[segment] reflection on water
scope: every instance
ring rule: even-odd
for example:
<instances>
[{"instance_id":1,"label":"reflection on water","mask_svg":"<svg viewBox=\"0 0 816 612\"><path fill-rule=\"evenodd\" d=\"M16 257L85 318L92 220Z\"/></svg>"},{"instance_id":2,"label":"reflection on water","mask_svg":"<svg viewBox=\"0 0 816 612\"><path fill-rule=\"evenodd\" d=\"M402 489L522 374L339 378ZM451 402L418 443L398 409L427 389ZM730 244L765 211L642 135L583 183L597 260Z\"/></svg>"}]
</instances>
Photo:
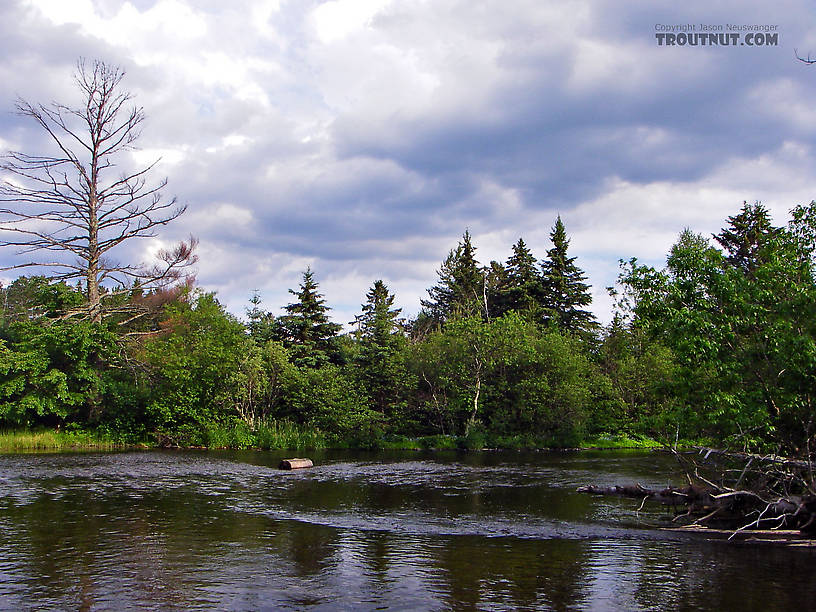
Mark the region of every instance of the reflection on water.
<instances>
[{"instance_id":1,"label":"reflection on water","mask_svg":"<svg viewBox=\"0 0 816 612\"><path fill-rule=\"evenodd\" d=\"M671 457L646 453L325 453L315 457L317 468L299 472L276 471L280 453L138 452L132 453L0 456L0 609L119 609L127 606L172 609L622 609L674 609L763 610L802 607L816 600L816 556L809 550L709 541L659 530L662 509L648 508L637 515L633 501L591 497L574 492L580 485L636 482L659 487L675 476Z\"/></svg>"}]
</instances>

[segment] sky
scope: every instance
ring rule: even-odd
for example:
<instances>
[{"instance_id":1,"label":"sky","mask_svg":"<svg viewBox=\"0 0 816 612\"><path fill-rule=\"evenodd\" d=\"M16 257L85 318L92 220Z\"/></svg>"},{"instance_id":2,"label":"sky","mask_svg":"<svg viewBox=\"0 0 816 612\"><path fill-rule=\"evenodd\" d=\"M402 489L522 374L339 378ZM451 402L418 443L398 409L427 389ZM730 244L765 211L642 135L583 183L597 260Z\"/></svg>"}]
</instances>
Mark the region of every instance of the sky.
<instances>
[{"instance_id":1,"label":"sky","mask_svg":"<svg viewBox=\"0 0 816 612\"><path fill-rule=\"evenodd\" d=\"M147 261L156 251L192 234L199 239L197 282L240 317L255 289L273 314L292 301L304 270L311 267L337 323L351 322L375 279L384 279L406 316L415 316L445 257L468 229L481 262L505 261L520 236L540 260L551 246L549 234L559 214L570 238L570 251L592 284L593 310L602 322L611 321L612 304L605 288L615 283L619 260L633 257L659 267L681 230L687 227L710 237L746 202L762 201L781 225L792 207L816 199L816 66L796 61L795 53L816 55L816 6L811 1L585 0L243 0L5 0L0 5L0 149L42 154L50 145L30 119L13 114L15 101L77 103L78 95L72 80L78 58L98 59L125 69L123 85L147 114L138 146L121 164L123 168L160 160L153 172L157 181L167 176L166 194L187 205L187 212L152 238L123 245L115 257L128 262ZM739 43L723 46L661 45L658 34L718 32L740 34ZM778 34L776 45L746 45L748 30L727 28L758 25ZM20 260L8 248L0 254L0 266Z\"/></svg>"}]
</instances>

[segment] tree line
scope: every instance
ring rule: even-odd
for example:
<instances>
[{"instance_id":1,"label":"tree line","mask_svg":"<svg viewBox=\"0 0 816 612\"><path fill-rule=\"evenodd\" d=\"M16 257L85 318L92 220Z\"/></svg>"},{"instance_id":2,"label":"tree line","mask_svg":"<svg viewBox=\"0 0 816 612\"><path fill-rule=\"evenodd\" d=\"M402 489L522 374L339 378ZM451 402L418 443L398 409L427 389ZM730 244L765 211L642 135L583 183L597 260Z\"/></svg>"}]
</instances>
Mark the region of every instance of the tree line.
<instances>
[{"instance_id":1,"label":"tree line","mask_svg":"<svg viewBox=\"0 0 816 612\"><path fill-rule=\"evenodd\" d=\"M134 284L126 294L119 290L101 320L63 316L88 304L87 289L39 276L21 277L0 290L0 420L5 426L102 427L117 433L192 444L206 443L208 428L242 425L251 430L270 420L282 419L319 429L335 439L368 444L387 435L521 436L552 443L576 442L584 430L593 397L600 393L601 380L590 356L598 324L580 305L589 303L588 287L573 258L560 256L558 274L551 258L540 265L520 239L507 262L480 266L468 231L462 240L441 265L438 284L430 288L418 317L407 321L394 306L395 296L381 279L374 282L349 333L329 319L329 310L313 272L307 269L280 317L265 310L257 292L251 297L244 322L226 311L214 295L187 284L146 290ZM560 217L553 230L553 239L564 256L568 242Z\"/></svg>"},{"instance_id":2,"label":"tree line","mask_svg":"<svg viewBox=\"0 0 816 612\"><path fill-rule=\"evenodd\" d=\"M748 450L773 448L801 454L810 452L813 435L812 396L816 373L816 286L813 264L816 247L816 204L795 207L786 227L773 226L765 206L745 203L712 240L684 229L660 270L630 260L622 263L614 322L601 327L586 309L590 295L583 273L569 253L566 231L560 217L551 231L552 247L540 262L520 238L507 261L480 265L468 231L444 260L417 317L405 319L383 280L374 281L348 333L333 321L313 270L307 269L280 317L266 311L257 292L250 300L244 321L226 311L214 295L187 283L145 291L133 285L100 321L63 317L89 301L86 289L39 276L21 277L0 290L0 422L7 427L94 427L131 439L153 437L160 442L207 445L211 429L240 427L250 433L269 421L287 421L322 432L337 444L373 445L397 436L455 436L468 445L573 446L588 436L616 433L665 439L703 439L735 443ZM128 313L136 310L147 313L134 320Z\"/></svg>"},{"instance_id":3,"label":"tree line","mask_svg":"<svg viewBox=\"0 0 816 612\"><path fill-rule=\"evenodd\" d=\"M506 261L481 264L468 230L444 260L416 318L405 319L384 281L374 280L348 333L332 320L313 270L307 269L280 317L264 309L260 294L252 295L244 321L227 312L214 295L198 289L186 270L195 260L195 238L160 253L156 265L119 262L114 258L121 245L150 235L185 211L161 195L165 181L150 182L153 165L134 169L121 160L137 137L144 114L120 87L124 73L103 63L79 61L75 78L84 103L75 107L18 102L18 111L45 131L53 147L47 154L8 152L2 160L0 244L27 257L5 270L31 269L42 274L20 277L0 289L0 427L94 428L126 440L151 438L161 444L252 445L262 430L280 422L323 434L330 443L374 446L403 436L452 436L465 446L571 446L590 436L621 433L672 440L701 439L738 444L746 450L771 449L810 455L814 432L812 397L816 375L814 254L816 250L816 204L797 206L786 226L774 226L764 205L745 203L712 239L683 229L660 271L631 259L621 263L614 322L602 327L590 312L591 296L586 276L569 252L569 237L560 216L554 222L546 255L540 260L520 237Z\"/></svg>"}]
</instances>

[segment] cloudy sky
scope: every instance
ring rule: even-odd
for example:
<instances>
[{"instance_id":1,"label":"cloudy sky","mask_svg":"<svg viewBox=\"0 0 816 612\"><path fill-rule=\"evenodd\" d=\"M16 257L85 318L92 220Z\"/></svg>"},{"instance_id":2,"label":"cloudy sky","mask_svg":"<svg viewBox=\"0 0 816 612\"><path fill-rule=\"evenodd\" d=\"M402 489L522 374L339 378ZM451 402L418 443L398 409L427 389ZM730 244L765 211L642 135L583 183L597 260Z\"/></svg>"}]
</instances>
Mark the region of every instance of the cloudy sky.
<instances>
[{"instance_id":1,"label":"cloudy sky","mask_svg":"<svg viewBox=\"0 0 816 612\"><path fill-rule=\"evenodd\" d=\"M796 61L793 50L816 56L816 6L812 1L574 0L243 0L6 0L0 4L0 148L39 153L47 145L32 123L11 113L17 95L34 102L76 101L71 78L78 57L102 59L126 69L125 84L149 116L132 163L162 159L156 177L169 177L167 192L188 205L186 214L154 239L126 247L118 257L135 261L191 233L200 239L197 281L240 316L253 290L259 290L266 308L276 313L311 265L338 323L352 320L374 279L384 278L407 315L415 314L445 255L469 228L481 262L506 259L520 235L540 259L545 256L554 219L560 213L571 239L570 249L592 284L598 318L609 321L611 305L604 288L615 281L619 258L635 257L657 265L684 226L710 235L745 201L763 201L782 224L790 207L816 198L816 67ZM655 34L682 23L727 28L729 24L775 26L776 46L659 46ZM13 253L0 253L0 264L12 261Z\"/></svg>"}]
</instances>

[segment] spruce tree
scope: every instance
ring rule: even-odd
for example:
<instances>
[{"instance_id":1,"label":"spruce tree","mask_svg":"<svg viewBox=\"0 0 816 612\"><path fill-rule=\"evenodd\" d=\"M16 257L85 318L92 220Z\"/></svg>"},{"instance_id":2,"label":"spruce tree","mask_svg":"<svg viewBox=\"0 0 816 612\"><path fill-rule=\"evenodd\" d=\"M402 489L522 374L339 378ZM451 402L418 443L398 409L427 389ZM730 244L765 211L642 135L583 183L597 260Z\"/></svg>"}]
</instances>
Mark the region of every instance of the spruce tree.
<instances>
[{"instance_id":1,"label":"spruce tree","mask_svg":"<svg viewBox=\"0 0 816 612\"><path fill-rule=\"evenodd\" d=\"M487 302L489 308L488 313L490 318L498 318L510 310L508 298L508 274L506 268L502 263L495 261L491 261L490 265L484 270Z\"/></svg>"},{"instance_id":2,"label":"spruce tree","mask_svg":"<svg viewBox=\"0 0 816 612\"><path fill-rule=\"evenodd\" d=\"M271 338L273 334L274 316L270 313L265 311L261 308L262 302L259 291L255 289L249 301L250 306L245 308L247 319L246 329L251 338L258 344L263 344Z\"/></svg>"},{"instance_id":3,"label":"spruce tree","mask_svg":"<svg viewBox=\"0 0 816 612\"><path fill-rule=\"evenodd\" d=\"M292 362L296 365L304 367L320 367L338 358L338 350L336 344L336 336L343 326L330 322L327 314L330 309L326 306L322 294L318 293L318 286L310 267L303 274L303 279L299 291L289 290L298 300L285 306L286 314L278 318L276 328L278 337L290 351Z\"/></svg>"},{"instance_id":4,"label":"spruce tree","mask_svg":"<svg viewBox=\"0 0 816 612\"><path fill-rule=\"evenodd\" d=\"M476 248L472 245L470 233L466 231L456 249L451 251L438 272L439 283L428 290L430 300L421 300L425 315L440 325L454 316L476 316L484 312L484 303L485 281L484 274L475 257Z\"/></svg>"},{"instance_id":5,"label":"spruce tree","mask_svg":"<svg viewBox=\"0 0 816 612\"><path fill-rule=\"evenodd\" d=\"M584 333L592 331L598 326L592 313L581 308L590 305L592 300L589 291L589 285L585 283L586 277L583 271L575 265L575 257L568 257L569 241L562 221L559 215L550 235L554 247L547 251L547 259L541 263L544 298L545 320L558 326L560 330L576 333Z\"/></svg>"},{"instance_id":6,"label":"spruce tree","mask_svg":"<svg viewBox=\"0 0 816 612\"><path fill-rule=\"evenodd\" d=\"M359 327L359 350L354 359L361 380L373 404L374 409L384 413L388 412L388 407L401 395L400 380L404 370L399 361L399 354L405 340L400 330L399 316L402 309L392 307L396 296L392 295L382 280L377 280L366 295L367 301L362 306L362 313L356 317L355 322Z\"/></svg>"},{"instance_id":7,"label":"spruce tree","mask_svg":"<svg viewBox=\"0 0 816 612\"><path fill-rule=\"evenodd\" d=\"M392 309L395 296L389 292L388 288L382 280L376 280L366 296L367 301L362 306L362 314L356 317L354 323L359 326L359 332L361 343L384 347L390 343L394 334L398 332L398 319L401 309Z\"/></svg>"},{"instance_id":8,"label":"spruce tree","mask_svg":"<svg viewBox=\"0 0 816 612\"><path fill-rule=\"evenodd\" d=\"M536 259L523 240L519 238L518 242L513 246L513 253L508 259L505 265L506 275L506 284L504 292L503 302L506 312L511 310L529 315L534 319L540 314L542 297L542 278Z\"/></svg>"},{"instance_id":9,"label":"spruce tree","mask_svg":"<svg viewBox=\"0 0 816 612\"><path fill-rule=\"evenodd\" d=\"M761 251L771 238L779 235L780 229L772 226L768 210L760 202L750 205L744 201L743 206L739 214L728 217L728 227L721 229L719 234L712 236L723 247L727 254L726 260L734 267L741 269L747 273L751 273L762 261Z\"/></svg>"}]
</instances>

